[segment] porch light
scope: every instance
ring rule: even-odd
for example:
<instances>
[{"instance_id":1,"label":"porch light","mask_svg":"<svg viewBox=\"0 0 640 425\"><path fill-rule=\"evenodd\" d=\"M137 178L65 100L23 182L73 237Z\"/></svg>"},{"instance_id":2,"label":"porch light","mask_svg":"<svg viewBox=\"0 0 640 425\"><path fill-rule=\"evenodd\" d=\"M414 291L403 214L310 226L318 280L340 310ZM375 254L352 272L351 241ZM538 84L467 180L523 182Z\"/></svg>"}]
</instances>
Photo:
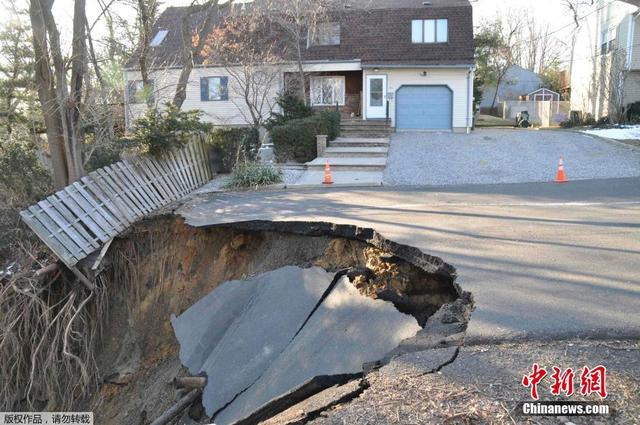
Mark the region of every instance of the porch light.
<instances>
[{"instance_id":1,"label":"porch light","mask_svg":"<svg viewBox=\"0 0 640 425\"><path fill-rule=\"evenodd\" d=\"M380 69L378 68L374 68L373 72L374 71L376 73L380 71Z\"/></svg>"}]
</instances>

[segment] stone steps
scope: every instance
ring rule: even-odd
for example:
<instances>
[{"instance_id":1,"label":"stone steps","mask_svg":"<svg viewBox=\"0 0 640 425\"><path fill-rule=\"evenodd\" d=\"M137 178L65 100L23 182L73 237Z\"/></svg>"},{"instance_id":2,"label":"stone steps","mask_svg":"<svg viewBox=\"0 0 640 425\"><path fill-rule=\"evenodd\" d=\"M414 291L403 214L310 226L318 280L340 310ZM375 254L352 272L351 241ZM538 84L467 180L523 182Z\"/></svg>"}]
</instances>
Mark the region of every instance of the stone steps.
<instances>
[{"instance_id":1,"label":"stone steps","mask_svg":"<svg viewBox=\"0 0 640 425\"><path fill-rule=\"evenodd\" d=\"M324 155L325 158L332 158L355 157L386 157L388 153L388 147L365 147L353 146L351 147L328 147L325 152Z\"/></svg>"},{"instance_id":2,"label":"stone steps","mask_svg":"<svg viewBox=\"0 0 640 425\"><path fill-rule=\"evenodd\" d=\"M362 138L383 138L388 137L393 131L386 120L376 121L350 120L341 121L340 129L341 127L341 136L345 137Z\"/></svg>"},{"instance_id":3,"label":"stone steps","mask_svg":"<svg viewBox=\"0 0 640 425\"><path fill-rule=\"evenodd\" d=\"M390 135L390 133L372 132L363 132L357 131L359 132L342 132L341 135L342 137L353 138L369 138L373 139L378 138L388 138Z\"/></svg>"},{"instance_id":4,"label":"stone steps","mask_svg":"<svg viewBox=\"0 0 640 425\"><path fill-rule=\"evenodd\" d=\"M387 138L353 137L340 137L335 140L328 143L328 147L351 148L379 147L389 147L389 139Z\"/></svg>"}]
</instances>

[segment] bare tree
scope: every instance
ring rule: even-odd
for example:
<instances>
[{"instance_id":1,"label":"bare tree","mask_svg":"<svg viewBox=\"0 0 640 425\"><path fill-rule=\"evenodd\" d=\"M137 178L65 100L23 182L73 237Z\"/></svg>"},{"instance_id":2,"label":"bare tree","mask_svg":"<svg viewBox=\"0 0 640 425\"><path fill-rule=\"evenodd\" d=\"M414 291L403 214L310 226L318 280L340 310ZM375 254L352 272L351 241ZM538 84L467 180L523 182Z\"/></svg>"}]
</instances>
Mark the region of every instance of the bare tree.
<instances>
[{"instance_id":1,"label":"bare tree","mask_svg":"<svg viewBox=\"0 0 640 425\"><path fill-rule=\"evenodd\" d=\"M224 66L231 79L228 85L229 90L234 96L224 93L220 95L227 96L234 102L238 102L233 99L242 99L235 105L246 122L255 128L260 129L274 108L274 97L282 75L284 52L278 42L278 35L264 18L260 10L254 10L227 17L224 24L213 31L208 38L202 53L205 58L205 63Z\"/></svg>"},{"instance_id":2,"label":"bare tree","mask_svg":"<svg viewBox=\"0 0 640 425\"><path fill-rule=\"evenodd\" d=\"M626 66L626 49L620 48L614 48L606 55L602 55L594 60L600 60L600 71L598 85L602 101L607 108L610 123L614 124L622 121L624 112L624 92L625 82L628 70Z\"/></svg>"},{"instance_id":3,"label":"bare tree","mask_svg":"<svg viewBox=\"0 0 640 425\"><path fill-rule=\"evenodd\" d=\"M151 81L149 74L149 61L150 45L153 35L153 26L158 14L159 4L159 0L137 0L137 23L139 30L139 51L138 62L144 87L150 87ZM147 97L147 102L151 107L151 97Z\"/></svg>"},{"instance_id":4,"label":"bare tree","mask_svg":"<svg viewBox=\"0 0 640 425\"><path fill-rule=\"evenodd\" d=\"M61 50L59 32L52 13L53 0L30 0L30 15L36 64L36 83L45 122L53 167L55 187L61 187L80 178L84 173L81 156L82 130L80 123L80 112L85 71L86 50L85 0L77 0L74 6L71 63L71 80L69 86L67 81L68 67Z\"/></svg>"},{"instance_id":5,"label":"bare tree","mask_svg":"<svg viewBox=\"0 0 640 425\"><path fill-rule=\"evenodd\" d=\"M345 3L338 0L268 0L263 2L261 7L265 10L265 14L283 35L282 40L287 44L289 56L296 65L297 69L299 90L301 98L308 104L309 100L306 91L306 73L304 65L303 49L307 46L309 34L313 34L318 28L321 23L326 22L331 18L331 10L338 4Z\"/></svg>"},{"instance_id":6,"label":"bare tree","mask_svg":"<svg viewBox=\"0 0 640 425\"><path fill-rule=\"evenodd\" d=\"M483 24L475 38L476 54L476 60L478 67L478 75L488 85L495 86L496 88L491 107L494 109L498 94L498 89L503 81L509 68L514 64L517 52L516 46L519 41L517 37L521 27L516 23L512 23L506 28L500 18L492 22L486 22Z\"/></svg>"},{"instance_id":7,"label":"bare tree","mask_svg":"<svg viewBox=\"0 0 640 425\"><path fill-rule=\"evenodd\" d=\"M218 4L220 0L208 0L201 4L198 4L197 0L193 0L187 11L182 18L183 64L176 88L175 94L172 103L180 109L186 97L186 90L189 80L189 78L195 64L194 59L197 53L201 52L207 39L207 31L211 31L211 26L214 19L214 14L219 12ZM206 15L199 26L192 29L193 16L199 13ZM230 3L234 0L229 0Z\"/></svg>"},{"instance_id":8,"label":"bare tree","mask_svg":"<svg viewBox=\"0 0 640 425\"><path fill-rule=\"evenodd\" d=\"M595 3L595 0L562 0L562 3L565 8L572 16L575 26L572 33L571 48L571 52L569 66L569 75L573 74L572 73L575 57L575 49L577 41L577 37L580 27L580 22L585 9L592 7Z\"/></svg>"}]
</instances>

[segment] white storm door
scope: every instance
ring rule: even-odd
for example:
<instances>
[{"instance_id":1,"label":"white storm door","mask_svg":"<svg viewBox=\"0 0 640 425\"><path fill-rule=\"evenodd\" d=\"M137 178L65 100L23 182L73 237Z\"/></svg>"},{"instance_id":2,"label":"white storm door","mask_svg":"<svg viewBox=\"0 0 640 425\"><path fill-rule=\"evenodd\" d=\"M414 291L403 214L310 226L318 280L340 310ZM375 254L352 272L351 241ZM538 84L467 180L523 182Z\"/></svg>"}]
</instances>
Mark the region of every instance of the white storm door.
<instances>
[{"instance_id":1,"label":"white storm door","mask_svg":"<svg viewBox=\"0 0 640 425\"><path fill-rule=\"evenodd\" d=\"M387 75L368 75L366 78L366 119L375 119L386 118L386 111Z\"/></svg>"}]
</instances>

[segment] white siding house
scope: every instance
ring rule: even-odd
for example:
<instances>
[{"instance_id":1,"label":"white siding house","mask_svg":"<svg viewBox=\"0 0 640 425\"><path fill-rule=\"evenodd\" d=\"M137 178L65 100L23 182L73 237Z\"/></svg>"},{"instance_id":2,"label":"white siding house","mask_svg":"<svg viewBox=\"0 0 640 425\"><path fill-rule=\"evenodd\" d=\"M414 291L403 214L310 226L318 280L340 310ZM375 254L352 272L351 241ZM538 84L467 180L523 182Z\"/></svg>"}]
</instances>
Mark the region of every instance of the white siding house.
<instances>
[{"instance_id":1,"label":"white siding house","mask_svg":"<svg viewBox=\"0 0 640 425\"><path fill-rule=\"evenodd\" d=\"M345 118L368 120L388 120L397 130L445 130L465 133L472 129L474 60L472 7L468 0L433 0L429 2L418 0L350 0L350 8L335 10L330 17L331 22L321 25L303 47L304 67L309 79L305 82L309 105L320 109L337 108ZM186 8L168 8L159 18L154 29L157 41L151 52L151 63L165 65L152 67L153 88L143 88L137 60L132 58L125 73L128 88L126 113L128 126L147 109L147 105L136 92L153 90L153 103L160 105L172 99L180 72L182 36L181 28ZM191 74L183 109L200 109L205 120L223 126L238 126L252 123L246 105L234 79L224 67L205 66L203 58L196 57L196 65ZM276 83L270 89L269 101L262 113L267 116L278 95L298 83L295 66L283 63Z\"/></svg>"},{"instance_id":2,"label":"white siding house","mask_svg":"<svg viewBox=\"0 0 640 425\"><path fill-rule=\"evenodd\" d=\"M571 67L571 109L589 113L596 119L609 115L612 100L616 97L614 90L617 83L622 85L623 98L621 102L625 105L640 100L640 29L638 15L638 7L623 1L598 0L589 11L585 11L586 18L580 20L580 27L576 34L576 43L573 61Z\"/></svg>"}]
</instances>

